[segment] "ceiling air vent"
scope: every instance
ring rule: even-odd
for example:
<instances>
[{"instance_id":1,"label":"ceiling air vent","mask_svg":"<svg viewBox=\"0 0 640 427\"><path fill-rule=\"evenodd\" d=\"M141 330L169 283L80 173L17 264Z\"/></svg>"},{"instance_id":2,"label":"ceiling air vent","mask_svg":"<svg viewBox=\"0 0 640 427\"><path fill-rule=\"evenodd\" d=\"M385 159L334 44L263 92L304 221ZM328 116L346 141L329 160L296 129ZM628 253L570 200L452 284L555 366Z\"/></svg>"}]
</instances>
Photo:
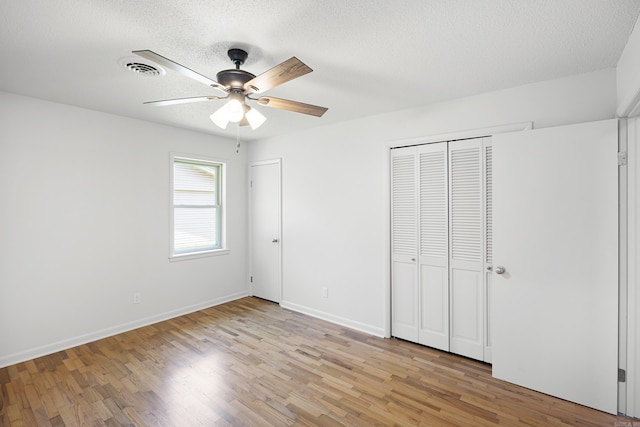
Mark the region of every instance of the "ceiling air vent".
<instances>
[{"instance_id":1,"label":"ceiling air vent","mask_svg":"<svg viewBox=\"0 0 640 427\"><path fill-rule=\"evenodd\" d=\"M166 73L164 69L158 65L150 62L146 62L142 59L138 57L126 57L122 58L118 61L120 65L133 72L137 74L152 77L162 76Z\"/></svg>"}]
</instances>

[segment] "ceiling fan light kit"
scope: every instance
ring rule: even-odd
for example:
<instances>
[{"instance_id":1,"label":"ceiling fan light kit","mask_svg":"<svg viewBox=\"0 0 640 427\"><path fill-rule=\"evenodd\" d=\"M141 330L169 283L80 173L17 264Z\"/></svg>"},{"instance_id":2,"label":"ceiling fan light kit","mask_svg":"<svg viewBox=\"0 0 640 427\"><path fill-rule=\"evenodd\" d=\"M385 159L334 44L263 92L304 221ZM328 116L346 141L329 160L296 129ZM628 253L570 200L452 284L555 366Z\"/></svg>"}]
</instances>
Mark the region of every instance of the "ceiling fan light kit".
<instances>
[{"instance_id":1,"label":"ceiling fan light kit","mask_svg":"<svg viewBox=\"0 0 640 427\"><path fill-rule=\"evenodd\" d=\"M223 106L210 115L210 119L220 128L225 129L229 122L236 123L240 126L248 125L254 130L263 124L267 118L257 110L246 104L247 100L256 102L261 105L314 116L321 117L328 109L324 107L283 99L265 96L255 98L250 95L259 94L301 76L314 71L295 57L289 59L257 76L240 68L245 62L248 57L248 53L242 49L232 48L227 53L235 68L221 71L216 74L217 81L212 80L207 77L177 63L150 50L132 51L137 55L221 91L226 92L227 96L205 96L144 102L151 105L162 106L221 99L227 101Z\"/></svg>"}]
</instances>

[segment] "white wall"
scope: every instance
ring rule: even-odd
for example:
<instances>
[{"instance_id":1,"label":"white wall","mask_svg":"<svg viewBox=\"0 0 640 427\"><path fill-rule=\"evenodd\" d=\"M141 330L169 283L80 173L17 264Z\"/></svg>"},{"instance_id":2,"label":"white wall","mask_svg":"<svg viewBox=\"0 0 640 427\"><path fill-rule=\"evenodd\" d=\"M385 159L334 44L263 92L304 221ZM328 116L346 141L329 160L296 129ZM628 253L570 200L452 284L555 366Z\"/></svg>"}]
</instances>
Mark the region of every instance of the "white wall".
<instances>
[{"instance_id":1,"label":"white wall","mask_svg":"<svg viewBox=\"0 0 640 427\"><path fill-rule=\"evenodd\" d=\"M0 367L203 307L248 294L246 232L246 154L235 154L235 142L194 132L0 92ZM228 162L227 174L229 255L169 263L169 155L171 151L198 154L222 159ZM133 292L142 292L142 304L132 305Z\"/></svg>"},{"instance_id":2,"label":"white wall","mask_svg":"<svg viewBox=\"0 0 640 427\"><path fill-rule=\"evenodd\" d=\"M388 148L392 141L528 121L533 121L536 128L613 118L616 107L616 83L615 68L597 72L529 85L428 106L371 117L314 129L305 132L249 143L249 161L282 157L283 191L283 306L379 335L388 333L388 301L390 288L389 233ZM329 287L329 298L321 298L321 287Z\"/></svg>"}]
</instances>

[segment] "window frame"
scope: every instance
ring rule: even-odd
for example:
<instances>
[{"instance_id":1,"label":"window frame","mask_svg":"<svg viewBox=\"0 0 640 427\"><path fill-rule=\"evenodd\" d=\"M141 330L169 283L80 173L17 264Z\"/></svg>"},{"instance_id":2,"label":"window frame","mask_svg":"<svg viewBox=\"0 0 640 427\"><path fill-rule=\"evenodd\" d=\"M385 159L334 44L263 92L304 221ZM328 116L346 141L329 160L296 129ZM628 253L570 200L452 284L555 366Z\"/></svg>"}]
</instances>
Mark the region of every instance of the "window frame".
<instances>
[{"instance_id":1,"label":"window frame","mask_svg":"<svg viewBox=\"0 0 640 427\"><path fill-rule=\"evenodd\" d=\"M173 262L228 254L229 250L227 245L226 218L226 161L208 156L171 152L169 157L169 261ZM208 166L215 166L219 168L219 178L216 184L218 195L220 226L220 248L210 249L192 252L180 253L175 253L175 216L174 193L174 169L176 161L188 162Z\"/></svg>"}]
</instances>

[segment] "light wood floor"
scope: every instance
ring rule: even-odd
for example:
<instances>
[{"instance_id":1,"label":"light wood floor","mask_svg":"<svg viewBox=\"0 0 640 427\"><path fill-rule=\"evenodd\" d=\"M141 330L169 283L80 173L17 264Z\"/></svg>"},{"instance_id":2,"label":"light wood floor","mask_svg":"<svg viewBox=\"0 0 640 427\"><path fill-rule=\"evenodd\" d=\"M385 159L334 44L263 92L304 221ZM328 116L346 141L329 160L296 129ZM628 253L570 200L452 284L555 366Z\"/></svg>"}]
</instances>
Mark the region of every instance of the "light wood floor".
<instances>
[{"instance_id":1,"label":"light wood floor","mask_svg":"<svg viewBox=\"0 0 640 427\"><path fill-rule=\"evenodd\" d=\"M283 309L276 305L253 297L239 300L16 365L0 369L0 426L247 426L290 425L319 426L380 426L407 425L435 426L538 425L623 426L632 419L606 414L493 379L490 365L398 340L377 338Z\"/></svg>"}]
</instances>

